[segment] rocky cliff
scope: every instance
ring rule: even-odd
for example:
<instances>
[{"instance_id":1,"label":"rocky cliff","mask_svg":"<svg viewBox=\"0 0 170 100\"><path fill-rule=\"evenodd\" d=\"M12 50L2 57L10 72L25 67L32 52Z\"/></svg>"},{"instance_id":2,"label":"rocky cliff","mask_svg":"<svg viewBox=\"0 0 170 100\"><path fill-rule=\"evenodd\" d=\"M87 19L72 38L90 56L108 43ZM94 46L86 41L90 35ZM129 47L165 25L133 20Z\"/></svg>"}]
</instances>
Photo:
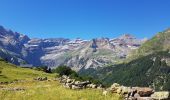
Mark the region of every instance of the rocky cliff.
<instances>
[{"instance_id":1,"label":"rocky cliff","mask_svg":"<svg viewBox=\"0 0 170 100\"><path fill-rule=\"evenodd\" d=\"M126 58L129 53L133 50L138 48L144 41L139 39L137 39L129 34L125 34L122 36L114 39L104 38L100 38L89 40L85 40L78 38L73 40L62 38L39 39L31 39L25 35L9 30L7 30L1 26L0 27L0 56L15 64L22 65L26 63L36 66L47 65L45 66L55 67L59 65L66 65L71 67L76 70L79 70L83 68L87 69L89 68L93 68L95 69L99 67L103 67L114 64Z\"/></svg>"}]
</instances>

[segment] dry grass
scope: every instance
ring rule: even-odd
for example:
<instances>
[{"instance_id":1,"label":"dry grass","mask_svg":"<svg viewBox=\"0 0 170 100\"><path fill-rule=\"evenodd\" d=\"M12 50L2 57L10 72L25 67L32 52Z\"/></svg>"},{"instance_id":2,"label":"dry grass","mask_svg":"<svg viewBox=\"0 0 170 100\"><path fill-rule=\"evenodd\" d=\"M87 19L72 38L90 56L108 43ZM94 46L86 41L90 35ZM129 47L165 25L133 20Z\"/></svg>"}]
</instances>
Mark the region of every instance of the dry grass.
<instances>
[{"instance_id":1,"label":"dry grass","mask_svg":"<svg viewBox=\"0 0 170 100\"><path fill-rule=\"evenodd\" d=\"M108 94L107 96L103 96L102 94L102 90L89 89L79 90L72 90L64 88L63 86L56 81L52 81L50 82L46 81L40 82L36 81L38 82L29 81L31 82L26 82L13 84L5 85L4 85L0 87L7 88L13 88L17 87L18 88L23 88L27 90L21 91L12 91L0 90L0 100L120 100L120 99L119 95L113 94Z\"/></svg>"},{"instance_id":2,"label":"dry grass","mask_svg":"<svg viewBox=\"0 0 170 100\"><path fill-rule=\"evenodd\" d=\"M13 65L5 63L0 61L1 72L0 75L0 82L10 81L17 80L26 80L22 82L12 83L13 84L0 85L0 100L121 100L120 96L116 94L108 94L107 96L103 96L102 94L102 90L89 89L79 90L73 90L64 88L58 81L33 81L33 78L40 76L45 76L49 78L49 79L53 79L55 76L55 74L49 74L39 71L37 71L30 69L19 68ZM10 90L8 89L13 89L15 88L19 88L26 89L21 91L16 91Z\"/></svg>"}]
</instances>

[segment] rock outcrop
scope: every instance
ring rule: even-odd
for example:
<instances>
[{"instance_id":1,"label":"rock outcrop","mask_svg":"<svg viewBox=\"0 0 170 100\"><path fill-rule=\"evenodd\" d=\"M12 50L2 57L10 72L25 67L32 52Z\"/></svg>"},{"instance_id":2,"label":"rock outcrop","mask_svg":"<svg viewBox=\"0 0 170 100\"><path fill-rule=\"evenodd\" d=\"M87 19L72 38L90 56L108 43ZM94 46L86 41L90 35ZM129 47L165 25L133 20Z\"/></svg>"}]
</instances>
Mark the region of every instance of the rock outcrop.
<instances>
[{"instance_id":1,"label":"rock outcrop","mask_svg":"<svg viewBox=\"0 0 170 100\"><path fill-rule=\"evenodd\" d=\"M34 78L34 80L41 81L45 81L49 78L45 77L36 77L38 78Z\"/></svg>"},{"instance_id":2,"label":"rock outcrop","mask_svg":"<svg viewBox=\"0 0 170 100\"><path fill-rule=\"evenodd\" d=\"M130 87L122 86L116 83L115 83L110 87L109 91L113 93L117 93L122 95L125 99L126 100L170 100L170 92L167 91L155 92L156 91L151 88L147 87Z\"/></svg>"},{"instance_id":3,"label":"rock outcrop","mask_svg":"<svg viewBox=\"0 0 170 100\"><path fill-rule=\"evenodd\" d=\"M71 79L70 77L64 75L58 79L60 83L62 83L64 87L72 89L76 90L74 89L81 89L90 88L97 89L101 89L104 87L100 84L95 84L89 81L76 81L75 79Z\"/></svg>"}]
</instances>

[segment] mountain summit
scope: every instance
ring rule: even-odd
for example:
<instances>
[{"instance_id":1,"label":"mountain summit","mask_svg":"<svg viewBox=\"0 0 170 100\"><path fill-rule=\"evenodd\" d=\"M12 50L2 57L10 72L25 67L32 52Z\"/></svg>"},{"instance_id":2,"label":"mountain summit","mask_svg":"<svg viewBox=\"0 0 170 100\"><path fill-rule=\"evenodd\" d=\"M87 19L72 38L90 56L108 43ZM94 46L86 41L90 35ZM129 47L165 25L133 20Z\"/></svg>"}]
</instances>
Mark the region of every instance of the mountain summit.
<instances>
[{"instance_id":1,"label":"mountain summit","mask_svg":"<svg viewBox=\"0 0 170 100\"><path fill-rule=\"evenodd\" d=\"M1 51L0 56L15 64L22 65L26 63L35 66L39 66L43 65L51 67L56 67L60 65L66 65L71 67L76 70L79 70L83 68L95 68L102 67L106 66L110 64L114 64L118 62L122 59L125 59L128 54L133 50L138 48L143 42L142 40L137 39L129 34L126 34L118 38L113 39L105 38L98 38L90 40L85 40L78 38L74 40L67 39L63 38L41 39L31 39L27 36L10 30L7 30L1 26L0 29L0 45Z\"/></svg>"}]
</instances>

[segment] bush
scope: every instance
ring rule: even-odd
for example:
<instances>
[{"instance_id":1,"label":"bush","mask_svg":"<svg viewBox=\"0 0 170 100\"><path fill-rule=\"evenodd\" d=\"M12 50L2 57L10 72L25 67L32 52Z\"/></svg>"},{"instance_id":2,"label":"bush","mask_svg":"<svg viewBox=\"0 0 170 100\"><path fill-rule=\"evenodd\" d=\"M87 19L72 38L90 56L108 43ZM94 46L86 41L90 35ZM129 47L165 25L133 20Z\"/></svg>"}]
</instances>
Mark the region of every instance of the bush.
<instances>
[{"instance_id":1,"label":"bush","mask_svg":"<svg viewBox=\"0 0 170 100\"><path fill-rule=\"evenodd\" d=\"M4 62L8 63L8 59L6 57L5 59L1 58L0 57L0 61L4 61Z\"/></svg>"},{"instance_id":2,"label":"bush","mask_svg":"<svg viewBox=\"0 0 170 100\"><path fill-rule=\"evenodd\" d=\"M76 73L78 72L73 71L70 67L64 66L58 66L55 70L54 68L52 72L54 73L58 73L61 78L62 75L66 75L69 76L69 77L79 81L87 81L87 80L95 84L103 84L98 80L88 76L80 76Z\"/></svg>"},{"instance_id":3,"label":"bush","mask_svg":"<svg viewBox=\"0 0 170 100\"><path fill-rule=\"evenodd\" d=\"M38 66L40 67L35 67L33 68L34 70L43 71L47 73L52 73L51 68L46 66Z\"/></svg>"},{"instance_id":4,"label":"bush","mask_svg":"<svg viewBox=\"0 0 170 100\"><path fill-rule=\"evenodd\" d=\"M95 84L102 84L102 82L97 79L95 79L89 76L81 76L81 79L85 81L87 80Z\"/></svg>"},{"instance_id":5,"label":"bush","mask_svg":"<svg viewBox=\"0 0 170 100\"><path fill-rule=\"evenodd\" d=\"M78 77L78 74L70 68L66 66L58 66L57 68L52 71L52 72L57 73L61 76L64 75L75 77Z\"/></svg>"}]
</instances>

